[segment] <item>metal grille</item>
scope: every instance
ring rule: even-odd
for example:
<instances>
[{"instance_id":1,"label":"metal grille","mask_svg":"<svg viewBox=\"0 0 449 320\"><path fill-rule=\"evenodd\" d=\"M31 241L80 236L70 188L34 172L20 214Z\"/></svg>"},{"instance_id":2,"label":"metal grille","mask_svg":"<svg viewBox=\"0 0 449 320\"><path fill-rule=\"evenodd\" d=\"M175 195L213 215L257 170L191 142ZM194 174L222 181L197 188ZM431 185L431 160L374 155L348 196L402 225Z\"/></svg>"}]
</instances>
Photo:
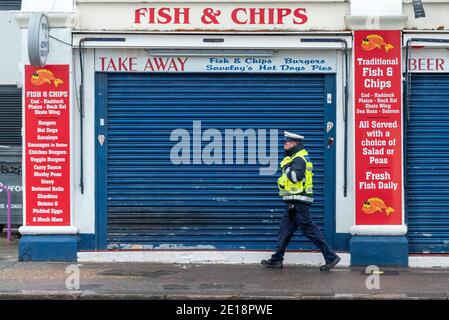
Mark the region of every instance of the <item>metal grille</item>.
<instances>
[{"instance_id":1,"label":"metal grille","mask_svg":"<svg viewBox=\"0 0 449 320\"><path fill-rule=\"evenodd\" d=\"M314 219L323 229L324 205L324 124L325 84L324 75L261 74L131 74L113 73L108 75L107 110L108 114L107 155L108 240L109 248L120 247L124 244L138 244L153 248L176 247L193 248L242 249L272 249L276 242L279 219L283 212L283 203L277 195L277 179L279 172L271 176L259 176L259 168L268 165L248 164L236 164L234 151L233 164L209 165L204 164L174 165L170 160L171 149L176 142L170 142L171 132L178 128L188 130L192 141L193 121L201 121L202 131L213 128L218 130L224 138L226 129L279 129L278 160L283 157L283 130L302 133L306 138L305 143L314 164L314 184L315 202L311 209ZM312 249L313 245L297 233L289 249ZM202 141L202 149L210 142Z\"/></svg>"},{"instance_id":2,"label":"metal grille","mask_svg":"<svg viewBox=\"0 0 449 320\"><path fill-rule=\"evenodd\" d=\"M18 89L14 86L0 86L0 145L21 145L22 137L21 138L22 104L22 94L20 89Z\"/></svg>"},{"instance_id":3,"label":"metal grille","mask_svg":"<svg viewBox=\"0 0 449 320\"><path fill-rule=\"evenodd\" d=\"M21 8L21 0L0 0L0 10L20 10Z\"/></svg>"}]
</instances>

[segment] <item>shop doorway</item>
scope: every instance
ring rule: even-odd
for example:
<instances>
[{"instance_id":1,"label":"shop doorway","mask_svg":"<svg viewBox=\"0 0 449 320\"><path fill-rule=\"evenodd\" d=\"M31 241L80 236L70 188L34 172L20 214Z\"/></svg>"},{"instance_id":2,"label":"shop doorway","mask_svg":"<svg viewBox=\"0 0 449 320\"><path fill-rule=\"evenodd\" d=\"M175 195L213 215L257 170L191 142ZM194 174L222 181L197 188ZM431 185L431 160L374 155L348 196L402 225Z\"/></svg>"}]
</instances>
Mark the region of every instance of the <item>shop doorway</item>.
<instances>
[{"instance_id":1,"label":"shop doorway","mask_svg":"<svg viewBox=\"0 0 449 320\"><path fill-rule=\"evenodd\" d=\"M96 205L98 249L145 249L160 248L253 250L272 249L276 242L279 219L283 211L283 203L277 195L276 181L280 170L271 175L260 175L262 169L270 170L270 145L277 142L278 161L282 158L283 130L298 132L306 137L305 143L314 164L314 184L315 202L312 207L313 218L324 232L328 242L332 245L335 231L335 144L328 148L328 134L335 124L335 74L193 73L96 73L96 137L105 137L103 142L96 141ZM250 137L253 131L257 140L256 146L250 150L248 136L242 151L236 147L232 155L226 154L227 131L240 129ZM176 155L173 162L173 149L183 134L190 139L190 155ZM205 160L212 135L221 141L222 154ZM298 232L289 249L315 249L311 243ZM269 137L272 130L278 131L277 141ZM266 138L264 147L260 139L264 134ZM236 156L240 150L244 154L243 159ZM200 142L193 137L200 132Z\"/></svg>"}]
</instances>

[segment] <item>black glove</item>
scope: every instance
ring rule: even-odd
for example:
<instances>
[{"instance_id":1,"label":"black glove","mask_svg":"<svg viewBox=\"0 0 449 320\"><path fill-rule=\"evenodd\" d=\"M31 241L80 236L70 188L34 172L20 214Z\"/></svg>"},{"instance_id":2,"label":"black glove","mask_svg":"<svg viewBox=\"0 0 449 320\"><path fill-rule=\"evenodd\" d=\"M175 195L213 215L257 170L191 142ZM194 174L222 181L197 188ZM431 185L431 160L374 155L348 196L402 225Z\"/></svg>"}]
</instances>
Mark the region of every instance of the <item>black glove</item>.
<instances>
[{"instance_id":1,"label":"black glove","mask_svg":"<svg viewBox=\"0 0 449 320\"><path fill-rule=\"evenodd\" d=\"M294 217L296 213L296 209L294 204L288 204L288 211L289 217L293 218Z\"/></svg>"}]
</instances>

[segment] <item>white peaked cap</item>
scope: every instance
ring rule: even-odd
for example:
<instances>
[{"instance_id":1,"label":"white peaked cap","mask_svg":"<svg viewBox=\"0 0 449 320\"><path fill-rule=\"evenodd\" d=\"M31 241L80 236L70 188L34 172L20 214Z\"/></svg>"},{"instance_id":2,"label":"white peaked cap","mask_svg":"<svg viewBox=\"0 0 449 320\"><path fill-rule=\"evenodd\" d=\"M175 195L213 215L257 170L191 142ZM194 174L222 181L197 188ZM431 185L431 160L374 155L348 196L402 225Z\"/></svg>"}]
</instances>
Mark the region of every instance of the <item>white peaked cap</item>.
<instances>
[{"instance_id":1,"label":"white peaked cap","mask_svg":"<svg viewBox=\"0 0 449 320\"><path fill-rule=\"evenodd\" d=\"M287 138L297 140L304 140L304 136L303 136L293 133L286 131L284 131L284 135L286 139Z\"/></svg>"}]
</instances>

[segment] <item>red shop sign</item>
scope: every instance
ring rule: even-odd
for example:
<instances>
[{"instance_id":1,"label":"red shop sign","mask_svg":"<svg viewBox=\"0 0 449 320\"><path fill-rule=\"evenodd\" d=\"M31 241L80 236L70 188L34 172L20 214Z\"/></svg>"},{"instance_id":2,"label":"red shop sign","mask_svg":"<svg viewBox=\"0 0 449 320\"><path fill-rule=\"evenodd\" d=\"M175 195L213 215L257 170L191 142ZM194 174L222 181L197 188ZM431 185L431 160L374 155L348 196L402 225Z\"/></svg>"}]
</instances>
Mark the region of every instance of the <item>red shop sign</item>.
<instances>
[{"instance_id":1,"label":"red shop sign","mask_svg":"<svg viewBox=\"0 0 449 320\"><path fill-rule=\"evenodd\" d=\"M401 33L397 30L391 31L355 31L354 38L354 72L355 90L354 94L355 120L355 225L399 225L403 223L402 176L402 106L401 45Z\"/></svg>"},{"instance_id":2,"label":"red shop sign","mask_svg":"<svg viewBox=\"0 0 449 320\"><path fill-rule=\"evenodd\" d=\"M25 179L26 203L26 226L67 226L71 225L70 216L70 137L69 114L70 110L69 83L69 65L47 65L43 67L34 67L26 64L25 69L24 89L25 105L25 155L26 175Z\"/></svg>"}]
</instances>

